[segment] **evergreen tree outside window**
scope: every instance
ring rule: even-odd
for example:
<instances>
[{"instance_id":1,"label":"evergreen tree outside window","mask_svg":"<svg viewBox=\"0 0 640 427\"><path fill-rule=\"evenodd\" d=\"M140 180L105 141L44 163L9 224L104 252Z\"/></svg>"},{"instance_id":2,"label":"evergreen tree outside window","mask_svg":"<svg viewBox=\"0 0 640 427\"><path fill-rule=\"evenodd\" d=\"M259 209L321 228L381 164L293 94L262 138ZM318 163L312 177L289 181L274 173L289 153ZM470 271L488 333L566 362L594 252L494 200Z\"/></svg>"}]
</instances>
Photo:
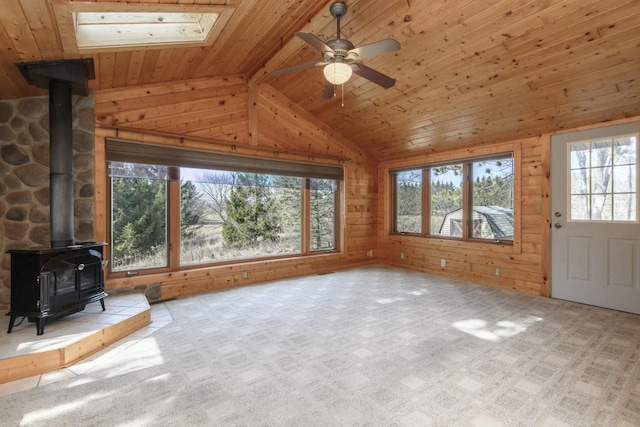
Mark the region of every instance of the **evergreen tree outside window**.
<instances>
[{"instance_id":1,"label":"evergreen tree outside window","mask_svg":"<svg viewBox=\"0 0 640 427\"><path fill-rule=\"evenodd\" d=\"M290 253L299 253L301 249L301 238L300 205L301 179L259 174L239 173L226 202L226 217L222 224L223 248L231 253L235 254L234 258L242 258L263 255L276 255ZM291 197L292 191L298 195Z\"/></svg>"}]
</instances>

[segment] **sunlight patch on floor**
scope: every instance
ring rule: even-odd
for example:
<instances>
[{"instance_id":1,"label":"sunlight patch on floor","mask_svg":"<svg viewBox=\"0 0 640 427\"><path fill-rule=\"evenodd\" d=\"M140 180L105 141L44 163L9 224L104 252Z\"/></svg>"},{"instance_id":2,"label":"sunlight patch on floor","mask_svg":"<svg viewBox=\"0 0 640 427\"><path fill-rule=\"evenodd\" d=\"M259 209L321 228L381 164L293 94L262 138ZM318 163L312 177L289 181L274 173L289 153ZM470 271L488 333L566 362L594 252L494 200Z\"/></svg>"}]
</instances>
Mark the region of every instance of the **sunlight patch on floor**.
<instances>
[{"instance_id":1,"label":"sunlight patch on floor","mask_svg":"<svg viewBox=\"0 0 640 427\"><path fill-rule=\"evenodd\" d=\"M405 299L401 297L396 297L398 298L382 298L377 300L376 302L380 304L388 304L401 301Z\"/></svg>"},{"instance_id":2,"label":"sunlight patch on floor","mask_svg":"<svg viewBox=\"0 0 640 427\"><path fill-rule=\"evenodd\" d=\"M77 400L73 402L62 404L55 406L49 406L31 412L25 415L22 422L27 425L31 424L36 425L43 425L48 420L57 420L65 416L66 413L73 412L80 408L93 402L100 401L109 397L113 392L97 392L86 396L82 399Z\"/></svg>"},{"instance_id":3,"label":"sunlight patch on floor","mask_svg":"<svg viewBox=\"0 0 640 427\"><path fill-rule=\"evenodd\" d=\"M155 338L147 338L142 340L137 344L138 348L136 354L127 354L126 361L125 363L119 363L109 367L109 373L108 377L115 377L120 375L124 375L164 364L165 362L164 358Z\"/></svg>"},{"instance_id":4,"label":"sunlight patch on floor","mask_svg":"<svg viewBox=\"0 0 640 427\"><path fill-rule=\"evenodd\" d=\"M492 325L487 321L479 319L471 319L455 322L451 325L458 330L484 340L497 342L502 339L514 336L526 331L528 327L544 319L533 316L527 316L516 320L509 320L499 321Z\"/></svg>"}]
</instances>

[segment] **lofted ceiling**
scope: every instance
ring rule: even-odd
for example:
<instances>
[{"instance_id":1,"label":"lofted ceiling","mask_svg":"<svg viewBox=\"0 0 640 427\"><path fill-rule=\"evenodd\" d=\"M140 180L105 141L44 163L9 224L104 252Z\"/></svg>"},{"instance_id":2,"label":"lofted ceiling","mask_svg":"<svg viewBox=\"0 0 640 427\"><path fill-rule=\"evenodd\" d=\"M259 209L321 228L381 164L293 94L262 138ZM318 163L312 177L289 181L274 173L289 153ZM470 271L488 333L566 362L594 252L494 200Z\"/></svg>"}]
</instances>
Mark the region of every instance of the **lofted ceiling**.
<instances>
[{"instance_id":1,"label":"lofted ceiling","mask_svg":"<svg viewBox=\"0 0 640 427\"><path fill-rule=\"evenodd\" d=\"M41 90L28 86L14 64L19 62L94 57L97 78L89 83L92 89L98 90L205 77L243 75L256 84L268 84L379 160L408 157L415 153L517 138L640 115L640 1L630 0L345 0L349 9L342 21L342 36L358 46L393 36L401 44L401 51L366 59L363 63L396 79L396 85L387 90L355 75L344 86L333 99L322 99L323 79L322 68L312 68L275 77L269 73L276 69L322 59L319 52L295 36L295 31L309 31L325 41L335 37L336 24L328 9L333 0L170 0L138 1L4 0L0 20L0 100L43 94ZM186 7L220 5L228 10L214 41L210 46L121 49L82 54L69 51L64 26L55 18L60 6L128 3L149 8L178 5Z\"/></svg>"}]
</instances>

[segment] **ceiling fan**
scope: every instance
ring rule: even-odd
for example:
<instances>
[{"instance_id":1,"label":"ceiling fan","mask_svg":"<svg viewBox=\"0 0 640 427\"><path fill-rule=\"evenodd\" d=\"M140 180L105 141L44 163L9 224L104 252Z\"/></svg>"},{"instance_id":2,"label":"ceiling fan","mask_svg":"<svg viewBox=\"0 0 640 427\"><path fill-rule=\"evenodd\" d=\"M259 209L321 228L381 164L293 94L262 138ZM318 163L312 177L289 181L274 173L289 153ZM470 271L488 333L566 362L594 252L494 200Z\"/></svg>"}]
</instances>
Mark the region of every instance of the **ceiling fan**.
<instances>
[{"instance_id":1,"label":"ceiling fan","mask_svg":"<svg viewBox=\"0 0 640 427\"><path fill-rule=\"evenodd\" d=\"M335 2L330 7L331 15L337 19L337 37L325 43L311 33L302 31L296 32L297 36L315 48L322 52L322 61L307 63L275 70L271 74L275 76L312 67L324 67L324 74L326 81L323 93L323 98L332 98L335 94L335 86L345 84L354 73L386 89L395 85L394 79L359 62L363 59L386 53L400 50L400 43L392 38L382 40L356 48L349 40L340 37L340 20L347 10L347 6L342 2Z\"/></svg>"}]
</instances>

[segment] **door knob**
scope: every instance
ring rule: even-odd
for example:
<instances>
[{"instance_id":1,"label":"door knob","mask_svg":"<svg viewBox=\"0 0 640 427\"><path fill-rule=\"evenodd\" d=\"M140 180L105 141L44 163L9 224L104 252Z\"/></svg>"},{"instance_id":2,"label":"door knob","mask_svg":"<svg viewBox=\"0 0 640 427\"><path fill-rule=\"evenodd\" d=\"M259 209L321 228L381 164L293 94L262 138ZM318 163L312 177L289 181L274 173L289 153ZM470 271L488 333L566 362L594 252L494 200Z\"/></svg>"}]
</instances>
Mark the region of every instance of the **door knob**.
<instances>
[{"instance_id":1,"label":"door knob","mask_svg":"<svg viewBox=\"0 0 640 427\"><path fill-rule=\"evenodd\" d=\"M561 217L562 215L562 213L560 212L555 212L555 216L557 217Z\"/></svg>"},{"instance_id":2,"label":"door knob","mask_svg":"<svg viewBox=\"0 0 640 427\"><path fill-rule=\"evenodd\" d=\"M555 223L554 226L557 230L558 229L562 227L562 224L558 223Z\"/></svg>"}]
</instances>

